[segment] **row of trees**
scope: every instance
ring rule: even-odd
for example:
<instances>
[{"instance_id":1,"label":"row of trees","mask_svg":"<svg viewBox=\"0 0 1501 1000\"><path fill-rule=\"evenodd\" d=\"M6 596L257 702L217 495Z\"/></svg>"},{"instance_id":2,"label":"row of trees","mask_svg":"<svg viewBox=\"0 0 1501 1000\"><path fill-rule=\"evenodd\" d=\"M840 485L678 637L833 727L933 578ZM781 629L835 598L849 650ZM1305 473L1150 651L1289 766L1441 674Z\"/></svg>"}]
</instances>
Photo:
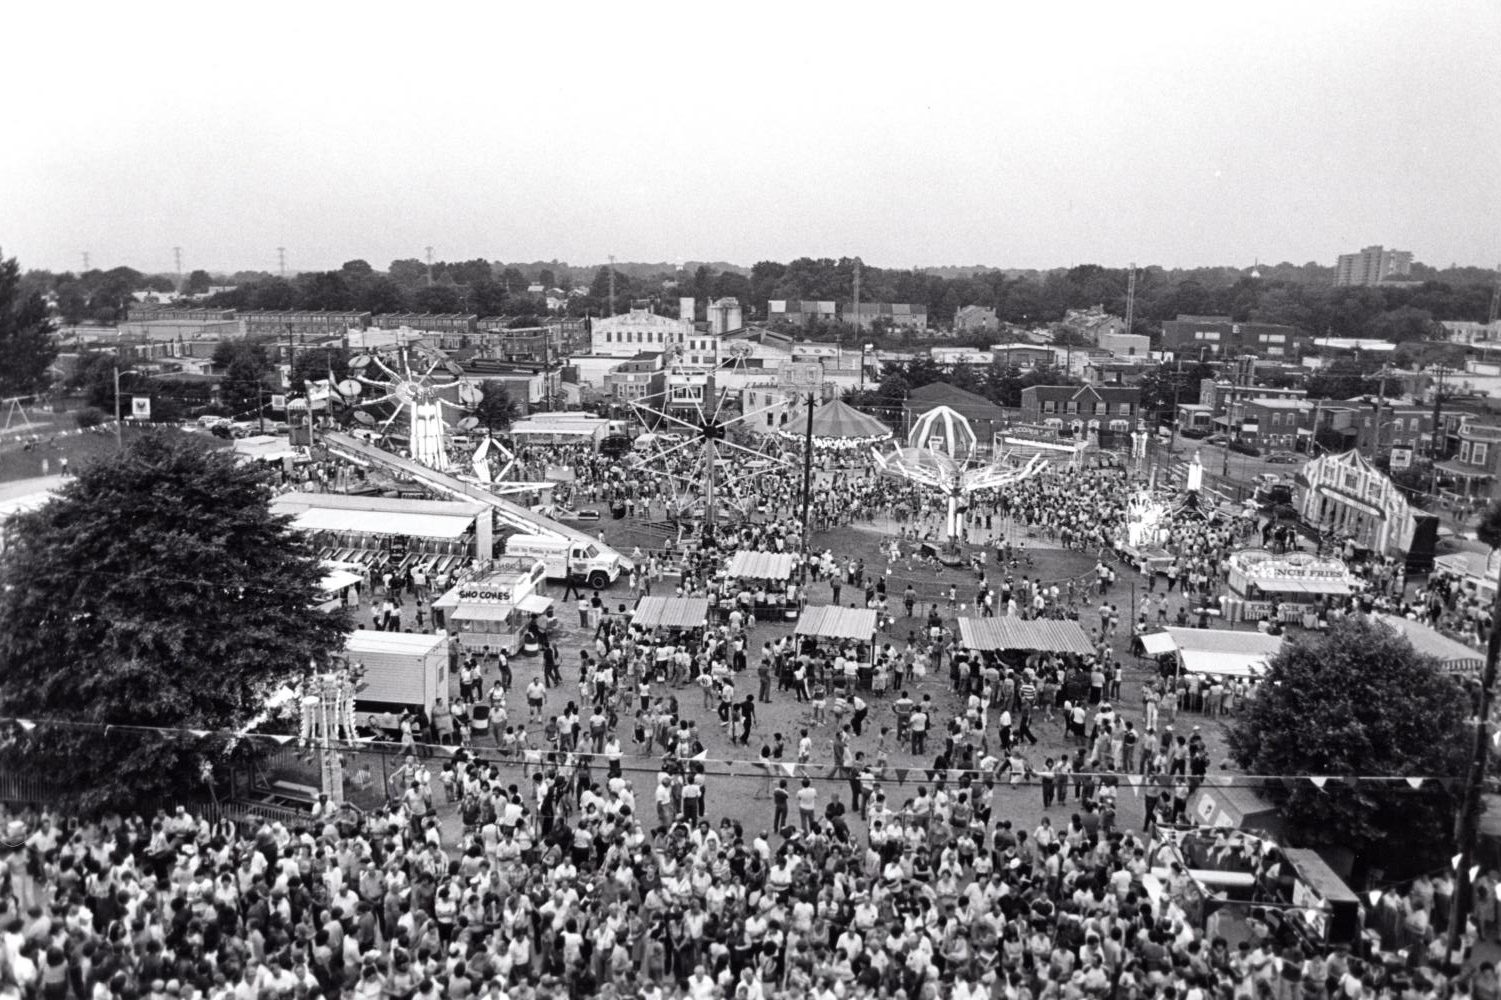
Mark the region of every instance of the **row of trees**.
<instances>
[{"instance_id":1,"label":"row of trees","mask_svg":"<svg viewBox=\"0 0 1501 1000\"><path fill-rule=\"evenodd\" d=\"M1399 342L1426 338L1435 320L1482 320L1487 316L1493 275L1475 268L1433 269L1415 265L1416 286L1334 287L1331 267L1284 264L1263 267L1254 278L1249 271L1230 268L1168 269L1149 265L1137 271L1133 331L1154 335L1163 321L1184 314L1228 315L1236 320L1282 323L1319 335L1375 337ZM410 258L392 261L383 273L364 260L350 260L337 270L301 273L290 280L262 272L243 272L228 279L237 287L209 298L206 304L241 309L317 309L389 312L466 312L484 316L537 316L547 311L544 298L528 291L532 285L574 291L563 311L574 316L604 316L611 308L610 270L604 266L583 274L557 262L510 265L482 260L425 262ZM860 264L861 300L919 304L927 308L931 325L948 324L958 309L971 304L994 309L1001 322L1025 326L1058 322L1068 310L1100 306L1116 315L1125 315L1128 271L1091 264L1044 272L980 268L894 269ZM832 300L842 304L853 300L857 258L803 258L788 262L762 261L747 270L703 264L690 269L621 266L614 269L614 310L642 301L675 315L678 297L735 297L748 307L748 317L766 318L769 300ZM30 272L26 280L40 290L54 292L64 320L112 322L122 317L133 290L172 291L172 280L122 267L77 275ZM213 278L197 270L185 280L188 292L207 291ZM855 334L837 327L811 331L827 340Z\"/></svg>"}]
</instances>

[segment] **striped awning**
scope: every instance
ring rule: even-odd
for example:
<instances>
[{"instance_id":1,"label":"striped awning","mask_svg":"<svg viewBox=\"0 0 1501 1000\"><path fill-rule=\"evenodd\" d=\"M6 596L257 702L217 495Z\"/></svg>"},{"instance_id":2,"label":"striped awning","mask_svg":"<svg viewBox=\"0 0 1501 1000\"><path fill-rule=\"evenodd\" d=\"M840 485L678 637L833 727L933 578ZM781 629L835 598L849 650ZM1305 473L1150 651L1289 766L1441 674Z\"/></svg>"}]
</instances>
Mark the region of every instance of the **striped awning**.
<instances>
[{"instance_id":1,"label":"striped awning","mask_svg":"<svg viewBox=\"0 0 1501 1000\"><path fill-rule=\"evenodd\" d=\"M1070 620L1036 619L1027 620L1010 616L991 618L958 618L961 642L965 648L982 651L1015 649L1020 650L1084 654L1093 652L1093 644L1078 622Z\"/></svg>"},{"instance_id":2,"label":"striped awning","mask_svg":"<svg viewBox=\"0 0 1501 1000\"><path fill-rule=\"evenodd\" d=\"M751 579L785 580L790 577L796 561L796 556L789 553L777 553L738 551L731 558L728 569L728 576L732 578Z\"/></svg>"},{"instance_id":3,"label":"striped awning","mask_svg":"<svg viewBox=\"0 0 1501 1000\"><path fill-rule=\"evenodd\" d=\"M794 633L819 638L852 639L871 642L876 631L877 613L874 609L844 608L832 606L816 606L803 609Z\"/></svg>"},{"instance_id":4,"label":"striped awning","mask_svg":"<svg viewBox=\"0 0 1501 1000\"><path fill-rule=\"evenodd\" d=\"M706 598L682 598L645 596L640 599L632 615L632 623L647 628L663 627L670 628L700 628L707 625L709 602Z\"/></svg>"}]
</instances>

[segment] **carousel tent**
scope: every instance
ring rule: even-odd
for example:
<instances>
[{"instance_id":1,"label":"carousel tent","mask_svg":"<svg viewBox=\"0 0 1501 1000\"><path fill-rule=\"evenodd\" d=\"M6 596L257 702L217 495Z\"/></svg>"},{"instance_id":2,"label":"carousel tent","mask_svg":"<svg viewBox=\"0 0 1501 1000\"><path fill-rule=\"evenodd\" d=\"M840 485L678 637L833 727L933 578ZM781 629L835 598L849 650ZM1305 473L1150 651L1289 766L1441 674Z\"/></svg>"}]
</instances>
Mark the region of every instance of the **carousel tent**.
<instances>
[{"instance_id":1,"label":"carousel tent","mask_svg":"<svg viewBox=\"0 0 1501 1000\"><path fill-rule=\"evenodd\" d=\"M969 649L984 651L1015 650L1086 654L1092 653L1093 648L1088 637L1078 622L1069 620L1031 619L1027 620L1008 616L980 618L959 617L958 621L962 645Z\"/></svg>"},{"instance_id":2,"label":"carousel tent","mask_svg":"<svg viewBox=\"0 0 1501 1000\"><path fill-rule=\"evenodd\" d=\"M871 641L875 634L877 622L877 612L873 609L845 608L830 606L815 606L804 609L795 629L795 634L818 638L851 639Z\"/></svg>"},{"instance_id":3,"label":"carousel tent","mask_svg":"<svg viewBox=\"0 0 1501 1000\"><path fill-rule=\"evenodd\" d=\"M796 555L789 553L750 552L741 550L736 552L731 558L727 571L728 577L744 579L786 580L791 576L797 561Z\"/></svg>"},{"instance_id":4,"label":"carousel tent","mask_svg":"<svg viewBox=\"0 0 1501 1000\"><path fill-rule=\"evenodd\" d=\"M1468 646L1422 623L1391 615L1377 613L1372 617L1406 638L1419 653L1431 656L1438 660L1445 671L1452 673L1478 673L1484 665L1484 659L1481 651Z\"/></svg>"},{"instance_id":5,"label":"carousel tent","mask_svg":"<svg viewBox=\"0 0 1501 1000\"><path fill-rule=\"evenodd\" d=\"M877 419L859 411L841 399L835 399L817 408L812 415L813 436L817 439L883 439L891 436L891 431Z\"/></svg>"},{"instance_id":6,"label":"carousel tent","mask_svg":"<svg viewBox=\"0 0 1501 1000\"><path fill-rule=\"evenodd\" d=\"M700 628L705 626L708 620L709 602L706 598L678 598L643 596L632 613L632 624L647 628L663 627L668 628Z\"/></svg>"}]
</instances>

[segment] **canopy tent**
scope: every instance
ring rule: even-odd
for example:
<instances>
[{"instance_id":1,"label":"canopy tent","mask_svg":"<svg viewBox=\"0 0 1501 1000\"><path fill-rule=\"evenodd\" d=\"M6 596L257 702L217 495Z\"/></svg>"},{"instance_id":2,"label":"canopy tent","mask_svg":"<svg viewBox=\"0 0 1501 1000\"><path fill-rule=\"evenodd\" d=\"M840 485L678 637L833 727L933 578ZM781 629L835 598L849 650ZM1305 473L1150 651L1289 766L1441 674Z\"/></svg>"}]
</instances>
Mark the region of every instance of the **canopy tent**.
<instances>
[{"instance_id":1,"label":"canopy tent","mask_svg":"<svg viewBox=\"0 0 1501 1000\"><path fill-rule=\"evenodd\" d=\"M1264 674L1268 661L1279 652L1284 641L1283 636L1274 636L1259 632L1169 627L1162 633L1169 637L1184 672L1221 676L1254 677ZM1147 639L1153 639L1153 647L1162 642L1155 636L1143 636L1143 645L1147 646Z\"/></svg>"},{"instance_id":2,"label":"canopy tent","mask_svg":"<svg viewBox=\"0 0 1501 1000\"><path fill-rule=\"evenodd\" d=\"M891 436L891 430L874 417L861 412L841 399L835 399L817 408L812 415L812 434L817 439L883 439Z\"/></svg>"},{"instance_id":3,"label":"canopy tent","mask_svg":"<svg viewBox=\"0 0 1501 1000\"><path fill-rule=\"evenodd\" d=\"M874 638L877 624L877 612L873 609L844 608L832 606L813 606L804 609L795 628L795 634L817 638L852 639L869 642Z\"/></svg>"},{"instance_id":4,"label":"canopy tent","mask_svg":"<svg viewBox=\"0 0 1501 1000\"><path fill-rule=\"evenodd\" d=\"M727 575L732 578L782 580L789 579L797 561L795 554L737 551L732 556L728 566Z\"/></svg>"},{"instance_id":5,"label":"canopy tent","mask_svg":"<svg viewBox=\"0 0 1501 1000\"><path fill-rule=\"evenodd\" d=\"M1388 614L1375 613L1371 617L1405 637L1419 653L1431 656L1438 660L1446 672L1453 673L1477 673L1484 667L1484 657L1481 651L1468 646L1422 623Z\"/></svg>"},{"instance_id":6,"label":"canopy tent","mask_svg":"<svg viewBox=\"0 0 1501 1000\"><path fill-rule=\"evenodd\" d=\"M705 598L686 598L643 596L632 613L632 624L648 628L662 627L671 628L702 628L708 624L709 601Z\"/></svg>"},{"instance_id":7,"label":"canopy tent","mask_svg":"<svg viewBox=\"0 0 1501 1000\"><path fill-rule=\"evenodd\" d=\"M991 618L976 618L960 617L958 621L962 646L966 648L981 651L1017 650L1088 654L1094 649L1087 635L1078 622L1067 620L1036 619L1028 620L1007 616Z\"/></svg>"}]
</instances>

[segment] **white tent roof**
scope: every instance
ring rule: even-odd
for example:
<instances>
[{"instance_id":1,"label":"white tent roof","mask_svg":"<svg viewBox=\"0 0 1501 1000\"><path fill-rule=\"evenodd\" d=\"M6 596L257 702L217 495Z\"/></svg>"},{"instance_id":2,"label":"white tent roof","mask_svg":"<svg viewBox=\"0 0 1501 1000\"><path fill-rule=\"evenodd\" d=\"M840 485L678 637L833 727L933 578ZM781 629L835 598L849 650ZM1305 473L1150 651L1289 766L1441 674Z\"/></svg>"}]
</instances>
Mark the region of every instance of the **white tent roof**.
<instances>
[{"instance_id":1,"label":"white tent roof","mask_svg":"<svg viewBox=\"0 0 1501 1000\"><path fill-rule=\"evenodd\" d=\"M1183 670L1187 672L1226 676L1258 676L1264 672L1269 661L1281 649L1284 637L1249 631L1169 627L1164 631L1179 654ZM1153 635L1154 644L1161 641Z\"/></svg>"},{"instance_id":2,"label":"white tent roof","mask_svg":"<svg viewBox=\"0 0 1501 1000\"><path fill-rule=\"evenodd\" d=\"M453 539L463 537L475 520L470 516L460 516L384 511L361 511L320 508L308 508L295 515L295 527L307 531L332 531L413 536L425 538Z\"/></svg>"}]
</instances>

